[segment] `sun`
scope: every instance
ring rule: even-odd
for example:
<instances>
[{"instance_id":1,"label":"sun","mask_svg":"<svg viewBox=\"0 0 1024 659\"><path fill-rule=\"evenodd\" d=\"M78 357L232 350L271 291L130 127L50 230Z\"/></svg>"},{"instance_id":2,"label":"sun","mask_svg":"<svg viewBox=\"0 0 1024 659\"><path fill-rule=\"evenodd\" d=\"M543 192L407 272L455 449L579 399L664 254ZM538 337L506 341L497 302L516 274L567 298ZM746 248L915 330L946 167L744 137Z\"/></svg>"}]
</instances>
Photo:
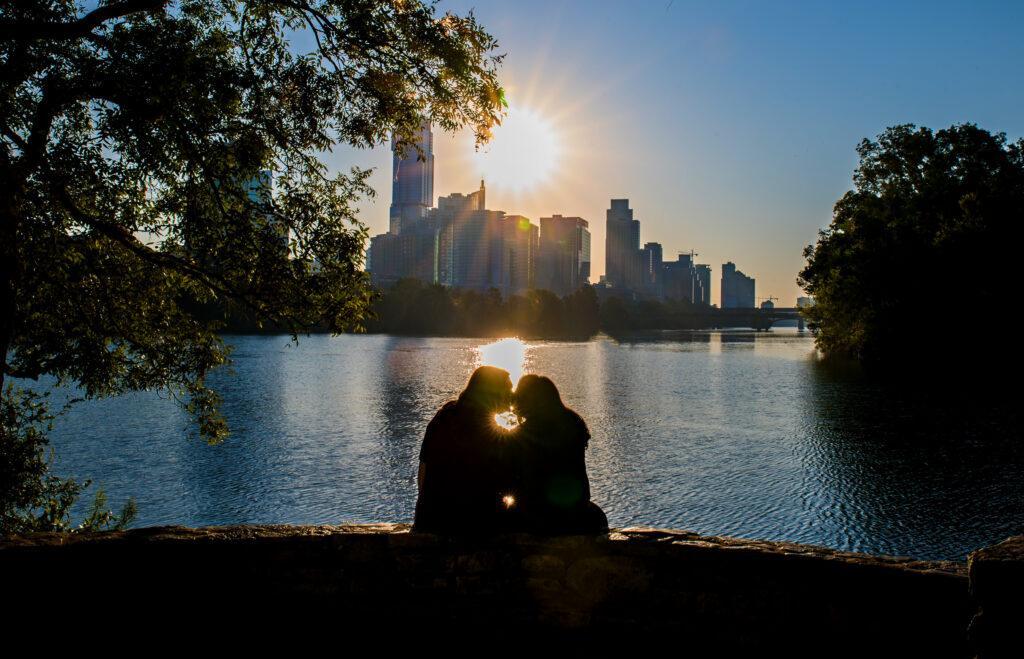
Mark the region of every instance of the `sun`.
<instances>
[{"instance_id":1,"label":"sun","mask_svg":"<svg viewBox=\"0 0 1024 659\"><path fill-rule=\"evenodd\" d=\"M518 192L532 188L549 179L554 174L560 160L562 148L557 132L552 122L536 111L527 107L511 106L502 124L494 129L491 141L476 153L476 165L488 184Z\"/></svg>"}]
</instances>

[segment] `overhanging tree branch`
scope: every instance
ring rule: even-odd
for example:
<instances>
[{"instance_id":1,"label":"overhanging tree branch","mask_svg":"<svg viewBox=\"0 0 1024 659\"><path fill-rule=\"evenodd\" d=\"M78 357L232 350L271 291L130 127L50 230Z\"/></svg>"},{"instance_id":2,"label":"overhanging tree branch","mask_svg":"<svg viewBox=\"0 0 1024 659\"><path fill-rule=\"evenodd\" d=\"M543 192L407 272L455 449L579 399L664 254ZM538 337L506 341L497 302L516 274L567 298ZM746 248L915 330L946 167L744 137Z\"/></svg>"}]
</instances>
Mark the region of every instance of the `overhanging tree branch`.
<instances>
[{"instance_id":1,"label":"overhanging tree branch","mask_svg":"<svg viewBox=\"0 0 1024 659\"><path fill-rule=\"evenodd\" d=\"M220 296L238 301L254 313L265 315L275 321L295 327L305 325L300 320L288 314L279 314L269 309L259 299L237 290L225 279L184 258L167 252L155 250L139 240L136 236L123 227L96 217L80 209L75 203L67 189L55 184L50 187L54 198L77 222L89 227L101 235L113 240L139 258L154 266L171 270L192 278L211 289Z\"/></svg>"},{"instance_id":2,"label":"overhanging tree branch","mask_svg":"<svg viewBox=\"0 0 1024 659\"><path fill-rule=\"evenodd\" d=\"M67 39L88 36L92 30L107 21L138 13L153 11L163 8L170 0L123 0L123 1L101 6L77 20L65 23L40 22L28 21L0 22L0 39L19 41L30 41L42 39Z\"/></svg>"}]
</instances>

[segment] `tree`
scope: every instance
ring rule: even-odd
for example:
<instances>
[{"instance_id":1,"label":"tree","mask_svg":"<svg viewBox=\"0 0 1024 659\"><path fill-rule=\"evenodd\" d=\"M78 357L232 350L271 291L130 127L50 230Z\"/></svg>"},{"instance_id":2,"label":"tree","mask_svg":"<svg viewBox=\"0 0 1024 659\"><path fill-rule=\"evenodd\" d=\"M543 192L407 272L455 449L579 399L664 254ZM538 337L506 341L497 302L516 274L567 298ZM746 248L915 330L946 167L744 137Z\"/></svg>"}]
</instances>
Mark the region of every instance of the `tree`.
<instances>
[{"instance_id":1,"label":"tree","mask_svg":"<svg viewBox=\"0 0 1024 659\"><path fill-rule=\"evenodd\" d=\"M600 327L610 334L614 334L632 329L632 312L631 305L618 296L609 296L601 303L599 312L600 318Z\"/></svg>"},{"instance_id":2,"label":"tree","mask_svg":"<svg viewBox=\"0 0 1024 659\"><path fill-rule=\"evenodd\" d=\"M797 281L817 302L804 311L816 333L817 346L827 355L852 356L874 366L901 366L909 360L946 365L988 361L959 337L962 323L980 315L995 321L1019 302L1017 253L1020 247L1024 220L1024 139L1008 145L1004 134L993 134L968 123L937 131L905 125L887 129L876 141L863 140L858 148L860 163L854 174L854 187L835 204L833 221L804 252L807 262Z\"/></svg>"},{"instance_id":3,"label":"tree","mask_svg":"<svg viewBox=\"0 0 1024 659\"><path fill-rule=\"evenodd\" d=\"M596 334L600 327L600 306L595 292L592 286L586 285L579 288L564 299L565 311L569 334L576 338L584 338L588 339Z\"/></svg>"},{"instance_id":4,"label":"tree","mask_svg":"<svg viewBox=\"0 0 1024 659\"><path fill-rule=\"evenodd\" d=\"M565 306L562 299L552 292L545 289L531 289L526 293L531 307L531 311L527 333L536 336L550 338L562 337L566 335Z\"/></svg>"},{"instance_id":5,"label":"tree","mask_svg":"<svg viewBox=\"0 0 1024 659\"><path fill-rule=\"evenodd\" d=\"M89 12L72 0L27 0L0 4L0 187L0 392L12 401L22 395L3 381L52 375L59 383L78 385L87 398L153 388L166 389L196 417L201 436L216 442L227 434L215 394L203 384L208 371L228 361L228 349L196 308L236 306L259 322L270 322L296 336L316 326L336 331L358 328L373 298L361 262L367 232L356 216L355 202L371 192L364 169L331 177L318 156L341 142L369 148L395 134L400 148L410 148L417 128L427 119L447 131L469 126L483 142L504 110L504 96L497 80L497 44L471 16L438 15L433 7L414 0L103 0ZM273 172L275 194L253 194L253 186Z\"/></svg>"}]
</instances>

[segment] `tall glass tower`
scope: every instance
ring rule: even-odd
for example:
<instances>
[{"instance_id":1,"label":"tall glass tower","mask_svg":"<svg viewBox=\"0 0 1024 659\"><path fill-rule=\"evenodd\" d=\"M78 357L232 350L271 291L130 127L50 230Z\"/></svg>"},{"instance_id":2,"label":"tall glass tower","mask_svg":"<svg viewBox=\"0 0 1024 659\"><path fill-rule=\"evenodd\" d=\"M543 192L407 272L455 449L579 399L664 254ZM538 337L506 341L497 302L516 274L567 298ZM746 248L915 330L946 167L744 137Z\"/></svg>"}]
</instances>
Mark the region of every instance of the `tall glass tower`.
<instances>
[{"instance_id":1,"label":"tall glass tower","mask_svg":"<svg viewBox=\"0 0 1024 659\"><path fill-rule=\"evenodd\" d=\"M633 211L629 206L629 199L612 199L610 207L606 212L606 261L605 272L606 280L616 287L631 290L639 290L641 282L640 230L639 221L633 219Z\"/></svg>"},{"instance_id":2,"label":"tall glass tower","mask_svg":"<svg viewBox=\"0 0 1024 659\"><path fill-rule=\"evenodd\" d=\"M418 153L416 148L409 147L403 155L396 150L395 138L392 138L393 165L392 200L389 216L390 220L389 227L390 233L397 235L423 218L433 205L433 190L434 168L433 139L430 123L422 125L417 137L417 143L422 153Z\"/></svg>"}]
</instances>

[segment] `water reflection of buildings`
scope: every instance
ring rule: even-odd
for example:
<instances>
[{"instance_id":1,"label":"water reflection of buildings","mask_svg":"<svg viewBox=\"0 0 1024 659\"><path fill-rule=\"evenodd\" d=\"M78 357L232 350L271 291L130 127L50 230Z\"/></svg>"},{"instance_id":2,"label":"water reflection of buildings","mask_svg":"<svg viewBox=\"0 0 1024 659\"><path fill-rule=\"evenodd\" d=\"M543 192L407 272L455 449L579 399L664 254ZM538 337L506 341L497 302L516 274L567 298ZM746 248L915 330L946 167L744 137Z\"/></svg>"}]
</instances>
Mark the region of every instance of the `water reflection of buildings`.
<instances>
[{"instance_id":1,"label":"water reflection of buildings","mask_svg":"<svg viewBox=\"0 0 1024 659\"><path fill-rule=\"evenodd\" d=\"M755 344L758 338L755 333L749 332L718 332L719 341L724 344Z\"/></svg>"},{"instance_id":2,"label":"water reflection of buildings","mask_svg":"<svg viewBox=\"0 0 1024 659\"><path fill-rule=\"evenodd\" d=\"M711 343L719 333L700 330L654 330L645 332L633 332L613 337L614 341L619 344L629 345L652 344L669 344L673 343L692 344L704 344Z\"/></svg>"},{"instance_id":3,"label":"water reflection of buildings","mask_svg":"<svg viewBox=\"0 0 1024 659\"><path fill-rule=\"evenodd\" d=\"M407 511L410 519L415 505L415 478L417 470L419 445L425 428L433 413L446 399L431 386L430 374L424 370L422 355L426 339L389 337L385 341L382 351L385 357L376 376L369 378L377 392L373 397L377 423L374 434L379 445L375 463L378 472L374 478L378 485L380 498L392 507ZM445 375L438 373L436 379L443 379Z\"/></svg>"}]
</instances>

